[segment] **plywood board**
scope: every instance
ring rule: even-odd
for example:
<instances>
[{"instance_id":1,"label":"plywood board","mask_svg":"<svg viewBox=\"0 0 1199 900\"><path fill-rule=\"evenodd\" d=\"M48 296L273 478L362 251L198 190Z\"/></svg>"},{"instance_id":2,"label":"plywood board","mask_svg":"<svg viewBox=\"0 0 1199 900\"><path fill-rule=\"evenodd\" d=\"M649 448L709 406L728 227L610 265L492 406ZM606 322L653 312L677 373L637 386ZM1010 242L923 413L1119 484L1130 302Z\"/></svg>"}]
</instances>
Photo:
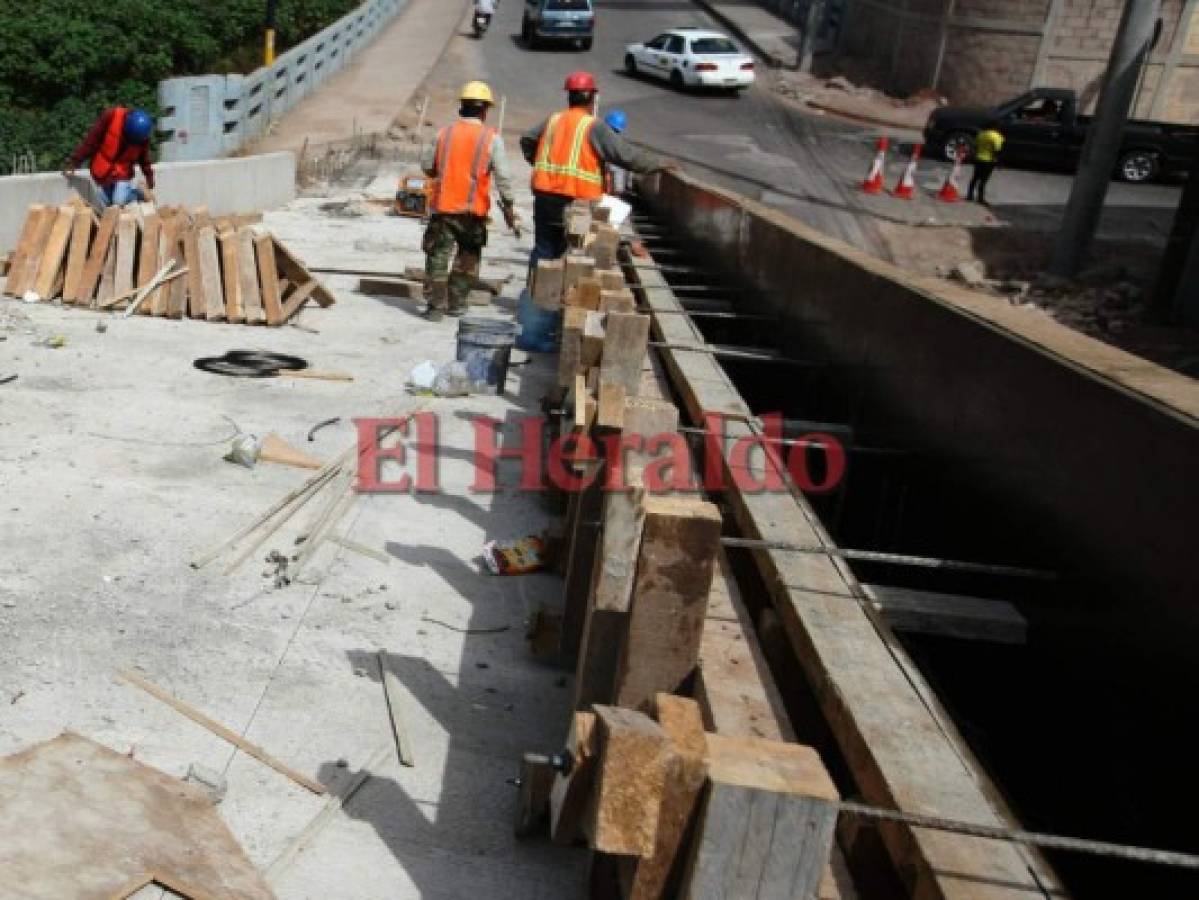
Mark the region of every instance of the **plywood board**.
<instances>
[{"instance_id":1,"label":"plywood board","mask_svg":"<svg viewBox=\"0 0 1199 900\"><path fill-rule=\"evenodd\" d=\"M69 205L59 207L42 252L35 278L33 289L43 300L51 299L56 295L55 286L61 276L66 257L76 215L76 209Z\"/></svg>"},{"instance_id":2,"label":"plywood board","mask_svg":"<svg viewBox=\"0 0 1199 900\"><path fill-rule=\"evenodd\" d=\"M7 292L14 296L21 296L27 291L33 289L43 248L57 216L56 207L31 206L27 219L25 231L20 240L7 278L6 287Z\"/></svg>"},{"instance_id":3,"label":"plywood board","mask_svg":"<svg viewBox=\"0 0 1199 900\"><path fill-rule=\"evenodd\" d=\"M239 253L239 244L236 232L230 230L220 232L218 236L220 250L226 319L232 323L243 323L246 319L242 294L242 286Z\"/></svg>"},{"instance_id":4,"label":"plywood board","mask_svg":"<svg viewBox=\"0 0 1199 900\"><path fill-rule=\"evenodd\" d=\"M116 244L116 259L114 271L113 296L124 296L134 289L135 269L139 238L137 218L133 212L120 213L118 220Z\"/></svg>"},{"instance_id":5,"label":"plywood board","mask_svg":"<svg viewBox=\"0 0 1199 900\"><path fill-rule=\"evenodd\" d=\"M108 207L102 216L83 273L76 299L77 303L90 304L95 297L115 234L120 211L114 207Z\"/></svg>"},{"instance_id":6,"label":"plywood board","mask_svg":"<svg viewBox=\"0 0 1199 900\"><path fill-rule=\"evenodd\" d=\"M241 298L246 322L250 324L265 324L266 320L259 287L259 279L253 232L247 228L240 228L236 234L238 253L238 272Z\"/></svg>"},{"instance_id":7,"label":"plywood board","mask_svg":"<svg viewBox=\"0 0 1199 900\"><path fill-rule=\"evenodd\" d=\"M150 212L143 217L142 238L138 258L137 287L143 287L150 283L160 268L160 260L162 220L156 212ZM137 314L146 315L153 314L154 296L158 291L156 290L141 303Z\"/></svg>"},{"instance_id":8,"label":"plywood board","mask_svg":"<svg viewBox=\"0 0 1199 900\"><path fill-rule=\"evenodd\" d=\"M281 290L275 252L275 242L269 234L259 234L254 237L254 244L258 269L262 304L268 325L277 325L282 324Z\"/></svg>"},{"instance_id":9,"label":"plywood board","mask_svg":"<svg viewBox=\"0 0 1199 900\"><path fill-rule=\"evenodd\" d=\"M74 220L64 282L63 295L64 302L69 303L77 302L90 247L92 235L95 227L94 216L89 208L83 207L77 211Z\"/></svg>"},{"instance_id":10,"label":"plywood board","mask_svg":"<svg viewBox=\"0 0 1199 900\"><path fill-rule=\"evenodd\" d=\"M210 224L197 229L196 239L198 246L203 301L204 317L211 322L224 319L226 314L220 265L220 257L217 246L215 230Z\"/></svg>"}]
</instances>

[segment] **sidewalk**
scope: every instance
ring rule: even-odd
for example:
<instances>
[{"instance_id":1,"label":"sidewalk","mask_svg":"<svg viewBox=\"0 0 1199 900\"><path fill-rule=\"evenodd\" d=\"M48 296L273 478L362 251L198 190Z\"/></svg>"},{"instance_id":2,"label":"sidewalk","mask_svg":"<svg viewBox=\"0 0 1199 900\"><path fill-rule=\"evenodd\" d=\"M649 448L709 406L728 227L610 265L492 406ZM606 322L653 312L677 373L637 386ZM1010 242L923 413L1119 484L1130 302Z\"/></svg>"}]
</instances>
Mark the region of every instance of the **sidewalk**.
<instances>
[{"instance_id":1,"label":"sidewalk","mask_svg":"<svg viewBox=\"0 0 1199 900\"><path fill-rule=\"evenodd\" d=\"M245 150L248 155L288 149L298 154L306 141L311 146L349 138L355 133L384 133L436 63L463 20L468 5L467 0L412 0L389 26L343 70L284 116L267 136Z\"/></svg>"},{"instance_id":2,"label":"sidewalk","mask_svg":"<svg viewBox=\"0 0 1199 900\"><path fill-rule=\"evenodd\" d=\"M752 0L696 0L694 1L746 45L749 50L775 68L797 69L799 61L800 36L796 27Z\"/></svg>"}]
</instances>

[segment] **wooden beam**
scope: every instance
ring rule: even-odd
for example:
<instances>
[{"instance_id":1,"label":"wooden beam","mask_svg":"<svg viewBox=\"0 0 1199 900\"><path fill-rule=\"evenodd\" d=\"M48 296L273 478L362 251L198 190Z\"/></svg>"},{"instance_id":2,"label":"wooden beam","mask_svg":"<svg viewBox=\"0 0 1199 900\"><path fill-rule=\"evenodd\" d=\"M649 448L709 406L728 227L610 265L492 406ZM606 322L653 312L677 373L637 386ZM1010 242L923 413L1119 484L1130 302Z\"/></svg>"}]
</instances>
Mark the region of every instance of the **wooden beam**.
<instances>
[{"instance_id":1,"label":"wooden beam","mask_svg":"<svg viewBox=\"0 0 1199 900\"><path fill-rule=\"evenodd\" d=\"M173 319L180 319L189 316L191 283L189 268L188 277L175 279L169 286L162 289L167 294L165 315ZM185 237L191 226L183 214L174 218L173 253L175 259L186 266L188 253Z\"/></svg>"},{"instance_id":2,"label":"wooden beam","mask_svg":"<svg viewBox=\"0 0 1199 900\"><path fill-rule=\"evenodd\" d=\"M197 229L196 235L201 269L201 282L203 294L203 317L210 321L224 320L226 314L219 255L214 228L209 224Z\"/></svg>"},{"instance_id":3,"label":"wooden beam","mask_svg":"<svg viewBox=\"0 0 1199 900\"><path fill-rule=\"evenodd\" d=\"M188 273L186 277L187 287L187 305L186 316L196 319L206 318L205 286L202 272L201 255L198 234L200 226L194 221L182 232L182 240Z\"/></svg>"},{"instance_id":4,"label":"wooden beam","mask_svg":"<svg viewBox=\"0 0 1199 900\"><path fill-rule=\"evenodd\" d=\"M580 281L591 277L595 269L595 262L593 258L586 256L572 255L565 257L563 284L563 297L568 296Z\"/></svg>"},{"instance_id":5,"label":"wooden beam","mask_svg":"<svg viewBox=\"0 0 1199 900\"><path fill-rule=\"evenodd\" d=\"M141 235L141 245L138 257L137 287L144 287L152 281L162 264L160 263L162 219L157 213L152 212L144 216ZM154 313L154 294L160 293L155 289L142 303L139 309L139 314L150 315Z\"/></svg>"},{"instance_id":6,"label":"wooden beam","mask_svg":"<svg viewBox=\"0 0 1199 900\"><path fill-rule=\"evenodd\" d=\"M645 518L633 587L627 638L622 649L617 681L616 704L630 708L646 710L657 692L676 693L687 689L697 667L709 592L711 588L722 524L720 512L713 504L691 497L647 495L644 501Z\"/></svg>"},{"instance_id":7,"label":"wooden beam","mask_svg":"<svg viewBox=\"0 0 1199 900\"><path fill-rule=\"evenodd\" d=\"M650 321L647 316L636 314L612 313L607 318L600 374L600 394L599 425L610 427L621 427L623 414L623 401L625 397L636 396L640 386L642 368L647 349ZM616 391L609 390L608 394L613 400L605 407L605 386L623 388L623 395L619 397L619 407L616 406Z\"/></svg>"},{"instance_id":8,"label":"wooden beam","mask_svg":"<svg viewBox=\"0 0 1199 900\"><path fill-rule=\"evenodd\" d=\"M965 640L1018 645L1027 643L1027 621L1012 604L1003 601L875 584L863 584L862 588L893 629L900 632L926 634Z\"/></svg>"},{"instance_id":9,"label":"wooden beam","mask_svg":"<svg viewBox=\"0 0 1199 900\"><path fill-rule=\"evenodd\" d=\"M246 317L242 292L242 285L239 255L239 242L236 232L228 230L219 233L217 237L220 252L222 280L225 304L225 318L231 323L240 324L246 322Z\"/></svg>"},{"instance_id":10,"label":"wooden beam","mask_svg":"<svg viewBox=\"0 0 1199 900\"><path fill-rule=\"evenodd\" d=\"M540 260L535 271L532 289L532 296L535 304L542 308L558 310L563 300L564 261L560 259L554 260Z\"/></svg>"},{"instance_id":11,"label":"wooden beam","mask_svg":"<svg viewBox=\"0 0 1199 900\"><path fill-rule=\"evenodd\" d=\"M45 245L58 214L57 208L34 205L30 209L25 228L16 250L6 283L6 291L13 296L20 297L27 291L33 289Z\"/></svg>"},{"instance_id":12,"label":"wooden beam","mask_svg":"<svg viewBox=\"0 0 1199 900\"><path fill-rule=\"evenodd\" d=\"M112 245L103 264L100 280L93 303L93 307L102 305L118 296L115 289L118 251L116 245L116 235L114 234Z\"/></svg>"},{"instance_id":13,"label":"wooden beam","mask_svg":"<svg viewBox=\"0 0 1199 900\"><path fill-rule=\"evenodd\" d=\"M601 283L601 289L605 291L614 290L623 290L628 286L624 274L618 270L604 270L597 273Z\"/></svg>"},{"instance_id":14,"label":"wooden beam","mask_svg":"<svg viewBox=\"0 0 1199 900\"><path fill-rule=\"evenodd\" d=\"M281 303L281 295L274 243L274 239L268 234L258 234L253 238L258 269L262 304L268 325L279 325L283 323Z\"/></svg>"},{"instance_id":15,"label":"wooden beam","mask_svg":"<svg viewBox=\"0 0 1199 900\"><path fill-rule=\"evenodd\" d=\"M61 274L66 257L76 215L76 208L66 205L58 208L40 258L32 289L44 300L50 300L56 295L55 286Z\"/></svg>"},{"instance_id":16,"label":"wooden beam","mask_svg":"<svg viewBox=\"0 0 1199 900\"><path fill-rule=\"evenodd\" d=\"M557 376L557 382L560 387L568 387L572 385L577 374L586 369L582 364L582 341L583 329L587 319L587 310L580 307L567 307L563 313L562 333Z\"/></svg>"},{"instance_id":17,"label":"wooden beam","mask_svg":"<svg viewBox=\"0 0 1199 900\"><path fill-rule=\"evenodd\" d=\"M550 795L550 832L552 841L558 844L571 845L577 840L591 795L597 755L596 715L591 712L575 712L564 747L571 754L572 764L570 771L556 774Z\"/></svg>"},{"instance_id":18,"label":"wooden beam","mask_svg":"<svg viewBox=\"0 0 1199 900\"><path fill-rule=\"evenodd\" d=\"M95 298L116 230L119 216L119 208L109 207L102 215L83 274L77 297L77 303L90 304Z\"/></svg>"},{"instance_id":19,"label":"wooden beam","mask_svg":"<svg viewBox=\"0 0 1199 900\"><path fill-rule=\"evenodd\" d=\"M621 857L621 869L624 900L657 900L673 894L672 883L680 879L686 862L682 854L706 779L707 769L707 749L702 714L694 700L659 693L655 699L655 718L669 740L672 757L661 801L653 854L644 858Z\"/></svg>"},{"instance_id":20,"label":"wooden beam","mask_svg":"<svg viewBox=\"0 0 1199 900\"><path fill-rule=\"evenodd\" d=\"M313 276L300 260L295 257L284 244L276 239L272 238L275 249L277 271L284 277L297 285L303 285L315 280L316 284L311 293L312 298L323 308L327 308L335 303L335 297L320 281Z\"/></svg>"},{"instance_id":21,"label":"wooden beam","mask_svg":"<svg viewBox=\"0 0 1199 900\"><path fill-rule=\"evenodd\" d=\"M608 313L614 312L623 313L632 313L636 311L636 303L632 292L626 289L608 290L601 291L598 308L601 312Z\"/></svg>"},{"instance_id":22,"label":"wooden beam","mask_svg":"<svg viewBox=\"0 0 1199 900\"><path fill-rule=\"evenodd\" d=\"M625 461L628 468L642 469L663 448L655 446L652 456L649 449L655 439L663 437L678 437L679 411L673 402L645 397L625 397L622 418L623 435L629 446L625 453ZM634 443L640 444L640 448L634 447Z\"/></svg>"},{"instance_id":23,"label":"wooden beam","mask_svg":"<svg viewBox=\"0 0 1199 900\"><path fill-rule=\"evenodd\" d=\"M550 795L553 787L555 773L548 758L541 754L525 753L522 758L519 778L520 782L514 830L518 837L530 836L542 828L549 814Z\"/></svg>"},{"instance_id":24,"label":"wooden beam","mask_svg":"<svg viewBox=\"0 0 1199 900\"><path fill-rule=\"evenodd\" d=\"M83 278L83 274L87 261L94 224L93 215L90 209L85 208L77 212L74 220L63 291L64 302L72 304L78 302L80 288Z\"/></svg>"},{"instance_id":25,"label":"wooden beam","mask_svg":"<svg viewBox=\"0 0 1199 900\"><path fill-rule=\"evenodd\" d=\"M789 900L816 896L830 860L840 797L817 753L802 745L709 734L707 738L708 784L697 821L695 838L680 897L689 900L718 897L752 898L756 900Z\"/></svg>"},{"instance_id":26,"label":"wooden beam","mask_svg":"<svg viewBox=\"0 0 1199 900\"><path fill-rule=\"evenodd\" d=\"M132 212L122 212L118 218L116 245L116 257L113 280L113 296L121 296L135 289L135 269L139 238L137 218Z\"/></svg>"},{"instance_id":27,"label":"wooden beam","mask_svg":"<svg viewBox=\"0 0 1199 900\"><path fill-rule=\"evenodd\" d=\"M596 238L592 248L596 268L600 270L611 270L616 264L620 240L620 230L610 225L599 225L595 230Z\"/></svg>"},{"instance_id":28,"label":"wooden beam","mask_svg":"<svg viewBox=\"0 0 1199 900\"><path fill-rule=\"evenodd\" d=\"M240 284L240 293L246 322L253 325L265 324L266 319L259 287L259 278L253 232L248 228L243 227L236 232L238 267L238 276Z\"/></svg>"},{"instance_id":29,"label":"wooden beam","mask_svg":"<svg viewBox=\"0 0 1199 900\"><path fill-rule=\"evenodd\" d=\"M306 302L315 295L320 286L316 279L310 278L307 282L297 287L287 298L282 305L280 313L280 324L284 323L291 319Z\"/></svg>"},{"instance_id":30,"label":"wooden beam","mask_svg":"<svg viewBox=\"0 0 1199 900\"><path fill-rule=\"evenodd\" d=\"M596 705L594 709L598 744L598 761L595 775L594 796L583 827L592 848L606 853L650 858L655 854L661 808L673 760L670 741L665 731L644 713L614 706Z\"/></svg>"}]
</instances>

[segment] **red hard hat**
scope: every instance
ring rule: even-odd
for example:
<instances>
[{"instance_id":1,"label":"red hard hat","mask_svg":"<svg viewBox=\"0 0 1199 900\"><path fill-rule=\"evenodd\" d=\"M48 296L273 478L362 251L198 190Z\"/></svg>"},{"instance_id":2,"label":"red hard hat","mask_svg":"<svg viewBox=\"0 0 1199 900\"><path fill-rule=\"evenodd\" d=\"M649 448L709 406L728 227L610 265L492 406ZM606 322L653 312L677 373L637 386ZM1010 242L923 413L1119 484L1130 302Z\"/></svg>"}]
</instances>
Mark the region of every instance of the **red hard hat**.
<instances>
[{"instance_id":1,"label":"red hard hat","mask_svg":"<svg viewBox=\"0 0 1199 900\"><path fill-rule=\"evenodd\" d=\"M583 71L576 71L567 77L565 84L565 90L569 92L595 92L598 88L594 77L591 73Z\"/></svg>"}]
</instances>

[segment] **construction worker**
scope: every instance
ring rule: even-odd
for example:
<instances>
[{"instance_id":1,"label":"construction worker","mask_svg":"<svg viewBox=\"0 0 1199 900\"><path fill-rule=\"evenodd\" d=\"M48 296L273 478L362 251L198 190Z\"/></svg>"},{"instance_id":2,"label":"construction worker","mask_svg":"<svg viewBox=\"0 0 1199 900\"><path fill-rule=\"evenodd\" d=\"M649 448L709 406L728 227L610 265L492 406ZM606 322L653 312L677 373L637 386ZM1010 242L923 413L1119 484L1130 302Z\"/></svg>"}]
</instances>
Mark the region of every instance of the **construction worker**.
<instances>
[{"instance_id":1,"label":"construction worker","mask_svg":"<svg viewBox=\"0 0 1199 900\"><path fill-rule=\"evenodd\" d=\"M519 229L505 149L499 133L484 124L494 100L490 87L481 81L466 83L460 95L460 118L453 124L442 128L422 156L422 169L435 181L430 201L430 219L422 243L426 258L426 319L439 322L445 314L460 316L466 311L468 294L478 275L482 251L487 242L492 183L494 178L505 220L515 232Z\"/></svg>"},{"instance_id":2,"label":"construction worker","mask_svg":"<svg viewBox=\"0 0 1199 900\"><path fill-rule=\"evenodd\" d=\"M150 139L154 125L153 117L144 110L115 107L104 111L66 162L64 174L71 177L84 161L90 160L90 173L107 203L121 206L146 200L144 192L133 184L134 165L141 168L148 190L152 191L156 183L150 155Z\"/></svg>"},{"instance_id":3,"label":"construction worker","mask_svg":"<svg viewBox=\"0 0 1199 900\"><path fill-rule=\"evenodd\" d=\"M594 77L590 73L579 71L568 76L564 85L568 95L568 108L553 115L521 137L521 147L526 160L533 166L532 187L534 194L535 242L530 264L531 272L541 259L557 259L565 254L567 246L565 222L566 209L576 200L593 201L604 195L604 165L613 165L638 173L647 173L676 167L674 163L659 159L633 148L593 113L597 87Z\"/></svg>"},{"instance_id":4,"label":"construction worker","mask_svg":"<svg viewBox=\"0 0 1199 900\"><path fill-rule=\"evenodd\" d=\"M1005 142L1005 138L999 130L1000 124L998 120L992 119L986 123L975 139L974 148L974 168L972 178L967 191L967 201L977 200L981 205L989 206L986 199L986 191L988 183L996 167L999 154Z\"/></svg>"},{"instance_id":5,"label":"construction worker","mask_svg":"<svg viewBox=\"0 0 1199 900\"><path fill-rule=\"evenodd\" d=\"M615 196L621 196L631 185L631 179L629 173L621 167L610 164L607 168L605 183L605 193ZM604 122L617 135L623 135L628 126L628 116L622 109L612 109L605 115Z\"/></svg>"}]
</instances>

